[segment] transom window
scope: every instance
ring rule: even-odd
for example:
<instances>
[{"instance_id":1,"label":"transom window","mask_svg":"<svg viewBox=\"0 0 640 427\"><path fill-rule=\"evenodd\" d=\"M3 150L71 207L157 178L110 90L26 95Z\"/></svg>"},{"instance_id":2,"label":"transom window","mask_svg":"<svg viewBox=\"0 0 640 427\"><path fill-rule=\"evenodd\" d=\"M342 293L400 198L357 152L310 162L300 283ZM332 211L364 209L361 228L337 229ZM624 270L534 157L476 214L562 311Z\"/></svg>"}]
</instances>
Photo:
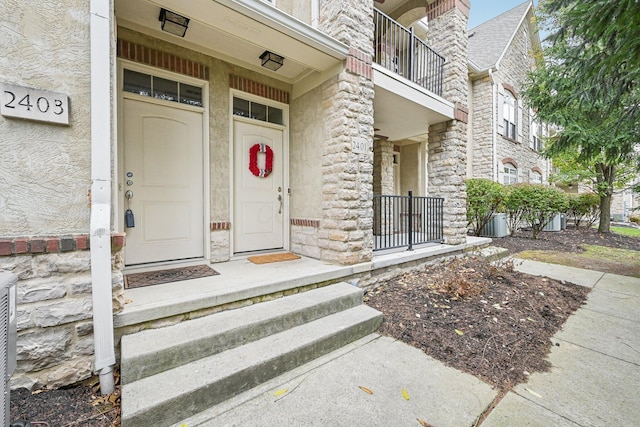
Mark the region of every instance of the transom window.
<instances>
[{"instance_id":1,"label":"transom window","mask_svg":"<svg viewBox=\"0 0 640 427\"><path fill-rule=\"evenodd\" d=\"M508 185L514 184L518 182L518 171L515 165L506 162L503 166L503 184Z\"/></svg>"},{"instance_id":2,"label":"transom window","mask_svg":"<svg viewBox=\"0 0 640 427\"><path fill-rule=\"evenodd\" d=\"M131 70L124 69L123 89L124 91L163 100L185 104L203 108L202 93L202 88L195 86Z\"/></svg>"},{"instance_id":3,"label":"transom window","mask_svg":"<svg viewBox=\"0 0 640 427\"><path fill-rule=\"evenodd\" d=\"M505 91L504 101L503 108L503 116L504 136L511 139L516 140L516 99L509 91Z\"/></svg>"},{"instance_id":4,"label":"transom window","mask_svg":"<svg viewBox=\"0 0 640 427\"><path fill-rule=\"evenodd\" d=\"M242 117L248 117L253 119L267 122L282 125L284 124L283 110L282 109L243 99L234 97L233 100L233 114Z\"/></svg>"}]
</instances>

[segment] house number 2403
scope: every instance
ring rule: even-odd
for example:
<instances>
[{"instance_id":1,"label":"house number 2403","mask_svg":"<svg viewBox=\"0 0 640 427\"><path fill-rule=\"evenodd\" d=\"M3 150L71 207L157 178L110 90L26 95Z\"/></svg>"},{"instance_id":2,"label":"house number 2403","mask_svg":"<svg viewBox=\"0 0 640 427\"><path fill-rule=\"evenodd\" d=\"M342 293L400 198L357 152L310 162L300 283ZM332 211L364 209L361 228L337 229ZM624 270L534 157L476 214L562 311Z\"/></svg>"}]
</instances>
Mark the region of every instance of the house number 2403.
<instances>
[{"instance_id":1,"label":"house number 2403","mask_svg":"<svg viewBox=\"0 0 640 427\"><path fill-rule=\"evenodd\" d=\"M68 98L65 94L13 85L7 84L0 84L0 113L4 116L32 120L63 124L69 124L68 117Z\"/></svg>"}]
</instances>

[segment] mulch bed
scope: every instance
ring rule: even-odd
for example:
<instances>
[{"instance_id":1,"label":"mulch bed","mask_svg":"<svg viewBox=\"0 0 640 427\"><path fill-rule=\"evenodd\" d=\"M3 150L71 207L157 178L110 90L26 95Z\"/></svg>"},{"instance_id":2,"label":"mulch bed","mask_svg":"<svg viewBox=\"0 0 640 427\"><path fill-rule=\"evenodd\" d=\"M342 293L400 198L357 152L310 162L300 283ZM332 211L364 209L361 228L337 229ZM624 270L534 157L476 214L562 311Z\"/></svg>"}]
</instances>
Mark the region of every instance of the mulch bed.
<instances>
[{"instance_id":1,"label":"mulch bed","mask_svg":"<svg viewBox=\"0 0 640 427\"><path fill-rule=\"evenodd\" d=\"M504 392L519 383L526 381L529 374L550 369L546 357L552 345L550 339L562 326L568 317L584 303L589 292L588 288L541 277L528 275L515 271L511 262L503 262L497 267L477 258L466 258L440 263L421 273L406 275L367 292L364 302L384 313L385 320L379 332L395 338L421 349L431 356L451 366L474 375ZM561 232L542 232L535 241L529 231L520 231L511 237L494 239L493 245L505 248L512 254L531 249L581 253L583 244L596 245L640 251L640 239L616 234L601 234L590 228L570 228Z\"/></svg>"},{"instance_id":2,"label":"mulch bed","mask_svg":"<svg viewBox=\"0 0 640 427\"><path fill-rule=\"evenodd\" d=\"M441 263L424 272L399 278L368 292L365 297L367 304L377 308L385 314L385 321L379 332L399 339L424 350L428 354L454 367L470 373L494 385L503 392L519 382L526 381L528 374L550 368L546 357L551 345L550 339L566 320L585 300L589 289L517 272L507 264L497 268L478 259L468 258ZM11 391L11 420L24 419L33 422L48 422L50 426L93 426L106 427L119 425L119 386L114 395L99 397L95 386L84 384L75 387L32 394L24 389ZM640 251L640 239L612 234L601 235L591 228L542 233L538 240L532 240L530 232L518 232L515 236L494 240L494 245L507 248L511 254L531 249L579 252L581 244L592 244Z\"/></svg>"},{"instance_id":3,"label":"mulch bed","mask_svg":"<svg viewBox=\"0 0 640 427\"><path fill-rule=\"evenodd\" d=\"M365 297L365 303L385 313L385 319L379 333L390 336L423 350L427 354L453 367L472 374L504 391L527 379L530 373L547 370L550 366L545 357L550 350L551 338L573 312L583 304L590 289L540 277L527 275L513 270L513 265L508 263L497 267L477 258L462 258L437 265L418 274L406 275L368 292Z\"/></svg>"},{"instance_id":4,"label":"mulch bed","mask_svg":"<svg viewBox=\"0 0 640 427\"><path fill-rule=\"evenodd\" d=\"M539 238L535 241L531 236L531 231L517 231L514 236L501 238L494 238L492 244L509 250L511 254L527 250L553 250L561 252L582 252L581 245L595 245L640 251L640 239L613 233L602 234L591 228L581 227L576 228L570 227L565 230L558 232L546 232L540 233Z\"/></svg>"}]
</instances>

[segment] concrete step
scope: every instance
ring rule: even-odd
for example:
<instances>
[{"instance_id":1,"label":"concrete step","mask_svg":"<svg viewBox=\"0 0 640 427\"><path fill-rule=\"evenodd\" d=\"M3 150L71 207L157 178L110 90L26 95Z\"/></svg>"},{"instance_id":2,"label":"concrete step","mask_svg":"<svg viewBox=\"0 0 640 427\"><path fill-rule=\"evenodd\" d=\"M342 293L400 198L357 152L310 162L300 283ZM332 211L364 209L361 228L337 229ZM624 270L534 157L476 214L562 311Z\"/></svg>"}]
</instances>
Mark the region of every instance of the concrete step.
<instances>
[{"instance_id":1,"label":"concrete step","mask_svg":"<svg viewBox=\"0 0 640 427\"><path fill-rule=\"evenodd\" d=\"M292 295L275 300L192 320L163 328L148 330L122 337L121 346L121 378L124 385L138 380L241 345L361 304L363 290L343 282Z\"/></svg>"},{"instance_id":2,"label":"concrete step","mask_svg":"<svg viewBox=\"0 0 640 427\"><path fill-rule=\"evenodd\" d=\"M382 313L364 305L359 305L231 349L124 385L122 389L122 427L165 426L170 425L222 402L238 394L369 334L377 329L382 321Z\"/></svg>"}]
</instances>

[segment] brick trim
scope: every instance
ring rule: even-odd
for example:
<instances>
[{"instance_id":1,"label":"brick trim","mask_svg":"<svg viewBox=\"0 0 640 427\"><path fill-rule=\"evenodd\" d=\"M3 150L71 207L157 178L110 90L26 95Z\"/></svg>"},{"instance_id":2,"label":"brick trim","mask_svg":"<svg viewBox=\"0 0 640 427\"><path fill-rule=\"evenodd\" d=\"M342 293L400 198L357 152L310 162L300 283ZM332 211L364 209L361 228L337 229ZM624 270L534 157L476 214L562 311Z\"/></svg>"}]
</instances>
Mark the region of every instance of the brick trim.
<instances>
[{"instance_id":1,"label":"brick trim","mask_svg":"<svg viewBox=\"0 0 640 427\"><path fill-rule=\"evenodd\" d=\"M188 76L205 80L209 80L209 67L205 65L165 52L164 52L135 43L120 39L117 40L117 56L120 58L167 70Z\"/></svg>"},{"instance_id":2,"label":"brick trim","mask_svg":"<svg viewBox=\"0 0 640 427\"><path fill-rule=\"evenodd\" d=\"M468 114L469 112L467 106L456 102L455 107L454 116L456 120L460 121L464 123L468 123Z\"/></svg>"},{"instance_id":3,"label":"brick trim","mask_svg":"<svg viewBox=\"0 0 640 427\"><path fill-rule=\"evenodd\" d=\"M305 226L319 228L320 226L320 220L306 219L291 219L290 221L291 225L296 226Z\"/></svg>"},{"instance_id":4,"label":"brick trim","mask_svg":"<svg viewBox=\"0 0 640 427\"><path fill-rule=\"evenodd\" d=\"M210 230L212 231L225 230L231 230L231 222L211 222L210 225Z\"/></svg>"},{"instance_id":5,"label":"brick trim","mask_svg":"<svg viewBox=\"0 0 640 427\"><path fill-rule=\"evenodd\" d=\"M290 96L288 92L283 90L272 87L240 76L230 75L230 79L229 84L231 88L282 103L289 104L290 100Z\"/></svg>"},{"instance_id":6,"label":"brick trim","mask_svg":"<svg viewBox=\"0 0 640 427\"><path fill-rule=\"evenodd\" d=\"M350 48L347 58L346 68L348 72L364 77L370 80L372 79L372 55L366 54L358 49Z\"/></svg>"},{"instance_id":7,"label":"brick trim","mask_svg":"<svg viewBox=\"0 0 640 427\"><path fill-rule=\"evenodd\" d=\"M505 164L510 163L518 169L519 169L518 163L512 158L508 157L502 160L502 164L504 165Z\"/></svg>"},{"instance_id":8,"label":"brick trim","mask_svg":"<svg viewBox=\"0 0 640 427\"><path fill-rule=\"evenodd\" d=\"M432 20L438 17L455 8L462 12L466 18L469 18L470 4L468 0L436 0L426 6L426 11L428 20Z\"/></svg>"},{"instance_id":9,"label":"brick trim","mask_svg":"<svg viewBox=\"0 0 640 427\"><path fill-rule=\"evenodd\" d=\"M90 235L71 235L69 236L47 237L34 236L26 237L0 238L0 256L31 255L59 253L90 250ZM113 233L111 236L111 245L112 251L117 251L123 248L126 244L125 233Z\"/></svg>"},{"instance_id":10,"label":"brick trim","mask_svg":"<svg viewBox=\"0 0 640 427\"><path fill-rule=\"evenodd\" d=\"M503 88L506 90L508 90L517 100L519 97L518 92L515 88L515 87L508 83L502 83Z\"/></svg>"},{"instance_id":11,"label":"brick trim","mask_svg":"<svg viewBox=\"0 0 640 427\"><path fill-rule=\"evenodd\" d=\"M538 167L536 166L532 168L531 169L532 172L536 172L540 174L541 175L543 174L542 170Z\"/></svg>"}]
</instances>

